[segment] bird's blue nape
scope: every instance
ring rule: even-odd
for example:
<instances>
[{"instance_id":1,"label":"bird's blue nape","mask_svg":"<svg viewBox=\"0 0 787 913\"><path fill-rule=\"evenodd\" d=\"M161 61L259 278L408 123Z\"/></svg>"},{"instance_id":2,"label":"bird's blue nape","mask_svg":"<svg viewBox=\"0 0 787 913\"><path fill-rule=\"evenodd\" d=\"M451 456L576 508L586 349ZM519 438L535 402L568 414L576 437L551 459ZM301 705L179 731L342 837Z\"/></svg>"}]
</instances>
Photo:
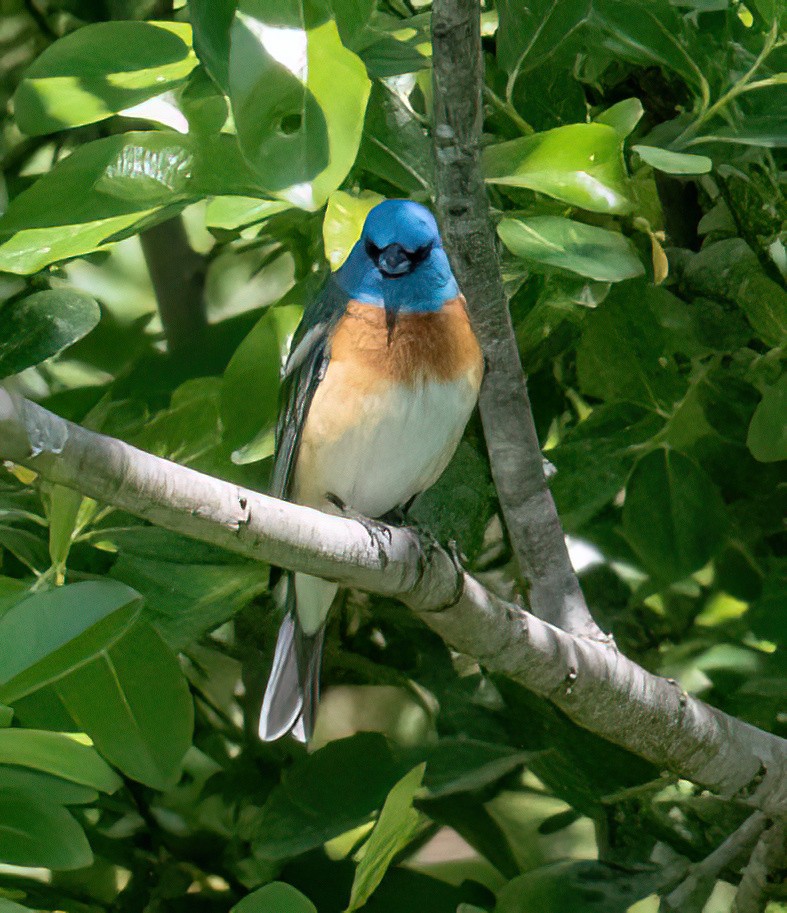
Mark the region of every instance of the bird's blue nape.
<instances>
[{"instance_id":1,"label":"bird's blue nape","mask_svg":"<svg viewBox=\"0 0 787 913\"><path fill-rule=\"evenodd\" d=\"M428 209L410 200L386 200L373 208L367 216L361 237L336 275L336 280L350 298L402 313L439 311L446 301L456 297L459 290L443 248L436 221ZM408 271L395 275L387 274L379 264L386 261L386 251L393 252L392 258Z\"/></svg>"}]
</instances>

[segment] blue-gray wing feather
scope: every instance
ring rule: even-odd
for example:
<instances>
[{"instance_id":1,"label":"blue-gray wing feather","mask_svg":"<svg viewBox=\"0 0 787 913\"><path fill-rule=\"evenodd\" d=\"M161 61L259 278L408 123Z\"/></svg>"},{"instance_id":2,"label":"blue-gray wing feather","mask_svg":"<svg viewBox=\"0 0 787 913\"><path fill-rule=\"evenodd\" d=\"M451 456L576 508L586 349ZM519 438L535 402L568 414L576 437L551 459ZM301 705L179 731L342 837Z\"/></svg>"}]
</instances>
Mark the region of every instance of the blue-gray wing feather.
<instances>
[{"instance_id":1,"label":"blue-gray wing feather","mask_svg":"<svg viewBox=\"0 0 787 913\"><path fill-rule=\"evenodd\" d=\"M325 373L330 357L330 342L333 331L347 309L348 297L331 276L314 300L307 308L294 336L290 354L284 369L280 394L279 415L275 435L274 463L270 485L270 494L275 497L288 499L303 428L314 394Z\"/></svg>"}]
</instances>

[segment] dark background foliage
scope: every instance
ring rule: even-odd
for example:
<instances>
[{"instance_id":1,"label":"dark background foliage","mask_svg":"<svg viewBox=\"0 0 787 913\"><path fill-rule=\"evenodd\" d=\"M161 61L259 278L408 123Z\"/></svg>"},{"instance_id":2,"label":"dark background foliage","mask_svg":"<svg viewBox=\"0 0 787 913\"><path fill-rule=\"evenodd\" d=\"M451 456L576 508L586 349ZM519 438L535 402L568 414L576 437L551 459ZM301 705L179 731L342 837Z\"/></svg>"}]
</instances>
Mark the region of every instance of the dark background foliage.
<instances>
[{"instance_id":1,"label":"dark background foliage","mask_svg":"<svg viewBox=\"0 0 787 913\"><path fill-rule=\"evenodd\" d=\"M742 806L707 795L578 728L547 703L451 652L398 604L350 593L330 626L316 751L256 740L257 714L277 623L265 568L158 529L6 464L0 477L0 910L307 912L366 908L372 913L656 910L655 892L717 845L745 816ZM544 451L557 468L552 487L593 614L628 656L731 714L787 735L784 639L787 598L784 516L787 315L784 148L787 144L786 54L782 0L499 0L484 7L485 167L517 336ZM305 302L353 243L367 210L383 196L431 200L429 3L406 0L159 2L152 0L1 0L0 87L5 114L0 141L5 209L0 225L0 378L63 416L221 477L264 489L271 453L280 360ZM518 586L499 516L479 425L472 423L453 463L413 513L442 540L456 539L471 569L506 596ZM708 913L729 909L732 870L709 899Z\"/></svg>"}]
</instances>

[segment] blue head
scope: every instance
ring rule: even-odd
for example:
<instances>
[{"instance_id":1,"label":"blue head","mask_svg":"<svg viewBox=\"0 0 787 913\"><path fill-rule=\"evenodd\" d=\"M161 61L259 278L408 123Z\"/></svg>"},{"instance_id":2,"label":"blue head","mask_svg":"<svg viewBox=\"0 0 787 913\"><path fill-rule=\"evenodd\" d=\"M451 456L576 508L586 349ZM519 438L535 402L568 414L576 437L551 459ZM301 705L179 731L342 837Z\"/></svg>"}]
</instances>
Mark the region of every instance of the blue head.
<instances>
[{"instance_id":1,"label":"blue head","mask_svg":"<svg viewBox=\"0 0 787 913\"><path fill-rule=\"evenodd\" d=\"M458 287L443 249L436 221L426 208L412 201L392 199L380 203L369 212L360 238L336 275L337 282L351 298L385 308L391 328L398 313L439 311L445 302L459 295Z\"/></svg>"}]
</instances>

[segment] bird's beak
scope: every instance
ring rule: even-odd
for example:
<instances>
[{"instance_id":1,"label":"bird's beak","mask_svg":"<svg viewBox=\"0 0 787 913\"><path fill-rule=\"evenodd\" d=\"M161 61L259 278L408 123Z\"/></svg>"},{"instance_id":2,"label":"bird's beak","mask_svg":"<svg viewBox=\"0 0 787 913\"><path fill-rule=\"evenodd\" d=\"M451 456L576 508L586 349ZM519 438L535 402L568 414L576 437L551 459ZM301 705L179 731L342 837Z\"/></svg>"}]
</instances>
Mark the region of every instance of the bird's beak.
<instances>
[{"instance_id":1,"label":"bird's beak","mask_svg":"<svg viewBox=\"0 0 787 913\"><path fill-rule=\"evenodd\" d=\"M383 276L387 278L397 278L405 275L412 271L412 263L411 258L402 246L396 242L387 246L380 251L377 260L378 267Z\"/></svg>"}]
</instances>

